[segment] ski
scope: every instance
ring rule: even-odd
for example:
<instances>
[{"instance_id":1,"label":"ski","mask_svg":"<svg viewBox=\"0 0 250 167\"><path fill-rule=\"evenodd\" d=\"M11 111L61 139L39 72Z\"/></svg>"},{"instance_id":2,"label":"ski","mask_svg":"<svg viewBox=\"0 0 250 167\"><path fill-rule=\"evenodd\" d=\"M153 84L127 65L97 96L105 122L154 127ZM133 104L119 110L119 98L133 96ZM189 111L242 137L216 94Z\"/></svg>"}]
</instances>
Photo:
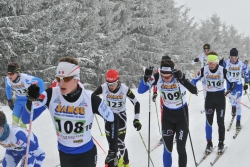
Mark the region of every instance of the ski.
<instances>
[{"instance_id":1,"label":"ski","mask_svg":"<svg viewBox=\"0 0 250 167\"><path fill-rule=\"evenodd\" d=\"M149 151L152 152L153 151L163 144L163 141L160 140L157 144L158 145L156 145ZM173 145L176 143L176 138L174 138Z\"/></svg>"},{"instance_id":2,"label":"ski","mask_svg":"<svg viewBox=\"0 0 250 167\"><path fill-rule=\"evenodd\" d=\"M228 147L225 147L222 152L222 153L217 155L212 163L211 161L210 164L212 166L218 161L220 157L224 155L224 153L227 148Z\"/></svg>"},{"instance_id":3,"label":"ski","mask_svg":"<svg viewBox=\"0 0 250 167\"><path fill-rule=\"evenodd\" d=\"M201 113L202 114L206 111L204 110L202 110Z\"/></svg>"},{"instance_id":4,"label":"ski","mask_svg":"<svg viewBox=\"0 0 250 167\"><path fill-rule=\"evenodd\" d=\"M233 137L235 139L238 135L242 128L242 125L240 128L236 128L236 132Z\"/></svg>"},{"instance_id":5,"label":"ski","mask_svg":"<svg viewBox=\"0 0 250 167\"><path fill-rule=\"evenodd\" d=\"M198 163L196 163L198 167L210 154L211 154L216 147L217 146L214 146L209 154L206 154L205 152L205 154Z\"/></svg>"},{"instance_id":6,"label":"ski","mask_svg":"<svg viewBox=\"0 0 250 167\"><path fill-rule=\"evenodd\" d=\"M232 125L235 118L235 116L232 116L232 118L228 127L227 130L228 132L230 130Z\"/></svg>"},{"instance_id":7,"label":"ski","mask_svg":"<svg viewBox=\"0 0 250 167\"><path fill-rule=\"evenodd\" d=\"M150 151L151 152L158 148L159 146L163 144L161 140L157 143L158 144L154 146Z\"/></svg>"}]
</instances>

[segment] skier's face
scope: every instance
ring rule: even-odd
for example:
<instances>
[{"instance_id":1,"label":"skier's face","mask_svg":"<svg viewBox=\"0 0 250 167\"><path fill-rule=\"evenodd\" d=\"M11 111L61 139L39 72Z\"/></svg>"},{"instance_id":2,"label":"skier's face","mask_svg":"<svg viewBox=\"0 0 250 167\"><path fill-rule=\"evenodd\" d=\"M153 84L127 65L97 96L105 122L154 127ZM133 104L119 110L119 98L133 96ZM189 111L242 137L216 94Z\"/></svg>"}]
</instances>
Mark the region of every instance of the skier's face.
<instances>
[{"instance_id":1,"label":"skier's face","mask_svg":"<svg viewBox=\"0 0 250 167\"><path fill-rule=\"evenodd\" d=\"M8 72L7 75L11 82L12 81L13 81L17 78L18 74L19 73L16 73Z\"/></svg>"},{"instance_id":2,"label":"skier's face","mask_svg":"<svg viewBox=\"0 0 250 167\"><path fill-rule=\"evenodd\" d=\"M232 63L236 63L238 59L238 57L236 56L230 56L230 59Z\"/></svg>"},{"instance_id":3,"label":"skier's face","mask_svg":"<svg viewBox=\"0 0 250 167\"><path fill-rule=\"evenodd\" d=\"M4 129L4 127L2 125L0 128L0 136L2 136Z\"/></svg>"},{"instance_id":4,"label":"skier's face","mask_svg":"<svg viewBox=\"0 0 250 167\"><path fill-rule=\"evenodd\" d=\"M77 88L78 82L78 80L73 78L73 76L69 77L62 77L58 76L60 77L56 77L56 79L60 88L61 93L64 95L75 92Z\"/></svg>"},{"instance_id":5,"label":"skier's face","mask_svg":"<svg viewBox=\"0 0 250 167\"><path fill-rule=\"evenodd\" d=\"M208 60L208 65L210 70L214 70L216 67L218 63L217 62L209 61Z\"/></svg>"},{"instance_id":6,"label":"skier's face","mask_svg":"<svg viewBox=\"0 0 250 167\"><path fill-rule=\"evenodd\" d=\"M117 87L118 85L118 79L117 81L110 83L107 82L108 87L110 91L114 91Z\"/></svg>"},{"instance_id":7,"label":"skier's face","mask_svg":"<svg viewBox=\"0 0 250 167\"><path fill-rule=\"evenodd\" d=\"M204 52L207 56L210 52L210 49L204 49Z\"/></svg>"},{"instance_id":8,"label":"skier's face","mask_svg":"<svg viewBox=\"0 0 250 167\"><path fill-rule=\"evenodd\" d=\"M172 74L161 74L162 79L166 82L170 82L172 80L173 76Z\"/></svg>"},{"instance_id":9,"label":"skier's face","mask_svg":"<svg viewBox=\"0 0 250 167\"><path fill-rule=\"evenodd\" d=\"M169 68L168 70L160 70L160 74L162 78L165 82L170 82L172 80L173 76L172 75L172 70L171 72Z\"/></svg>"}]
</instances>

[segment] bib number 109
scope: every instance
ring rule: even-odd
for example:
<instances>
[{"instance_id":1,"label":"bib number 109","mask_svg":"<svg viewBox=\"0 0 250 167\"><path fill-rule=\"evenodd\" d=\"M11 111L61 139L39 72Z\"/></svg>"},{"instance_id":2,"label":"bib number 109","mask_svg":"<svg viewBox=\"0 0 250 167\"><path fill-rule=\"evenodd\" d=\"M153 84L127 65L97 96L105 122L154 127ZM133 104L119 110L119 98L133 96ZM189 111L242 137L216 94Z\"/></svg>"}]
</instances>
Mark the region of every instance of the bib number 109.
<instances>
[{"instance_id":1,"label":"bib number 109","mask_svg":"<svg viewBox=\"0 0 250 167\"><path fill-rule=\"evenodd\" d=\"M178 92L170 93L162 92L163 97L166 101L167 99L170 100L178 100L180 97L180 93Z\"/></svg>"}]
</instances>

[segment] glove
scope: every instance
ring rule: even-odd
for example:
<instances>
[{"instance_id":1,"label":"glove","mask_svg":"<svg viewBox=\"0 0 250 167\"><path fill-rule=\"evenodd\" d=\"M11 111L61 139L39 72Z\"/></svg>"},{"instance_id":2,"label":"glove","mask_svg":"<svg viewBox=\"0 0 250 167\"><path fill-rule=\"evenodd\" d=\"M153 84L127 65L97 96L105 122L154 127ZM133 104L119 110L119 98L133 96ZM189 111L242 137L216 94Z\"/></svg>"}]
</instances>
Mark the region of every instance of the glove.
<instances>
[{"instance_id":1,"label":"glove","mask_svg":"<svg viewBox=\"0 0 250 167\"><path fill-rule=\"evenodd\" d=\"M174 70L172 71L175 78L179 79L183 79L183 73L179 70Z\"/></svg>"},{"instance_id":2,"label":"glove","mask_svg":"<svg viewBox=\"0 0 250 167\"><path fill-rule=\"evenodd\" d=\"M138 119L134 119L133 124L134 126L137 130L138 131L141 129L142 125Z\"/></svg>"},{"instance_id":3,"label":"glove","mask_svg":"<svg viewBox=\"0 0 250 167\"><path fill-rule=\"evenodd\" d=\"M109 149L108 154L105 160L105 167L118 167L118 162L117 153L114 151L110 150Z\"/></svg>"},{"instance_id":4,"label":"glove","mask_svg":"<svg viewBox=\"0 0 250 167\"><path fill-rule=\"evenodd\" d=\"M219 65L222 66L223 66L224 58L223 58L219 61Z\"/></svg>"},{"instance_id":5,"label":"glove","mask_svg":"<svg viewBox=\"0 0 250 167\"><path fill-rule=\"evenodd\" d=\"M14 103L12 99L10 99L9 101L8 99L8 104L11 110L15 109L14 108Z\"/></svg>"},{"instance_id":6,"label":"glove","mask_svg":"<svg viewBox=\"0 0 250 167\"><path fill-rule=\"evenodd\" d=\"M230 92L231 94L231 90L227 90L224 94L224 96L227 96Z\"/></svg>"},{"instance_id":7,"label":"glove","mask_svg":"<svg viewBox=\"0 0 250 167\"><path fill-rule=\"evenodd\" d=\"M199 62L199 58L195 58L194 61L195 62Z\"/></svg>"},{"instance_id":8,"label":"glove","mask_svg":"<svg viewBox=\"0 0 250 167\"><path fill-rule=\"evenodd\" d=\"M153 68L155 67L151 66L150 67L145 69L145 73L144 76L149 78L153 73Z\"/></svg>"},{"instance_id":9,"label":"glove","mask_svg":"<svg viewBox=\"0 0 250 167\"><path fill-rule=\"evenodd\" d=\"M150 67L145 69L144 78L144 82L146 83L153 73L153 68L155 67L151 66Z\"/></svg>"},{"instance_id":10,"label":"glove","mask_svg":"<svg viewBox=\"0 0 250 167\"><path fill-rule=\"evenodd\" d=\"M243 87L244 90L247 90L248 88L248 84L246 82Z\"/></svg>"},{"instance_id":11,"label":"glove","mask_svg":"<svg viewBox=\"0 0 250 167\"><path fill-rule=\"evenodd\" d=\"M154 92L153 94L152 101L155 102L156 102L157 94L158 96L157 92Z\"/></svg>"},{"instance_id":12,"label":"glove","mask_svg":"<svg viewBox=\"0 0 250 167\"><path fill-rule=\"evenodd\" d=\"M28 99L35 100L39 97L40 93L40 89L38 85L36 84L32 84L28 87L27 96L30 98Z\"/></svg>"}]
</instances>

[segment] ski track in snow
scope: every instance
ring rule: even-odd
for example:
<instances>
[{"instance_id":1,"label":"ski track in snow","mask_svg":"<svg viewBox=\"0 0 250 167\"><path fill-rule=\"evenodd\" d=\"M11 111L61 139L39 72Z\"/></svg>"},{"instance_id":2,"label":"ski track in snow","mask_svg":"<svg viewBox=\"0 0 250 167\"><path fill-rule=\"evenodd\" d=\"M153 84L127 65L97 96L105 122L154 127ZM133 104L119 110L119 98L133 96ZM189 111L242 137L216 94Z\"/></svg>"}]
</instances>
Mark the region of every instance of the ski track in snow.
<instances>
[{"instance_id":1,"label":"ski track in snow","mask_svg":"<svg viewBox=\"0 0 250 167\"><path fill-rule=\"evenodd\" d=\"M249 167L250 161L249 154L250 156L250 146L249 142L250 138L250 110L242 105L242 116L241 123L244 127L235 140L233 136L236 130L235 125L235 119L230 131L226 131L225 136L225 144L228 148L224 155L216 162L215 167ZM57 148L57 142L54 127L50 115L48 111L44 111L37 120L34 121L32 125L32 130L38 137L41 148L45 151L46 155L43 165L45 167L54 167L59 164L59 156ZM201 91L198 96L192 94L191 96L189 108L190 132L196 160L198 162L203 156L206 145L205 130L205 113L201 114L201 111L204 107L203 93ZM134 112L134 107L131 102L127 99L127 113L128 117L127 124L127 134L125 140L129 155L131 167L148 167L148 156L139 134L133 126ZM141 109L140 120L142 124L141 134L147 147L148 147L148 136L149 100L149 96L148 92L144 94L138 94L136 89L132 89L133 93L135 94L141 105ZM151 133L150 142L151 148L156 145L161 137L159 133L156 115L156 109L155 105L151 100ZM108 153L108 145L105 136L101 136L96 120L94 122L92 129L92 135L104 149ZM163 162L162 158L163 152L163 145L161 145L150 154L155 167L163 167ZM188 137L186 146L188 162L187 163L187 167L195 167L195 165L189 137ZM213 129L213 145L218 146L218 129L216 117L214 114ZM98 154L98 160L97 167L104 167L104 163L106 156L97 144ZM210 167L210 162L217 156L217 148L214 152L205 159L199 167ZM229 125L231 118L231 107L227 100L226 102L225 129ZM173 162L172 167L178 167L178 155L176 149L176 145L175 143L172 154ZM1 106L7 116L8 123L11 123L11 111L8 106ZM242 97L241 102L250 107L250 103L246 95ZM104 122L101 117L97 116L100 125L103 133L104 133ZM0 149L0 158L4 158L5 150L2 146ZM158 114L160 118L159 95L157 96L157 104ZM197 86L201 89L201 83L199 82ZM187 102L189 99L189 91L187 97Z\"/></svg>"}]
</instances>

